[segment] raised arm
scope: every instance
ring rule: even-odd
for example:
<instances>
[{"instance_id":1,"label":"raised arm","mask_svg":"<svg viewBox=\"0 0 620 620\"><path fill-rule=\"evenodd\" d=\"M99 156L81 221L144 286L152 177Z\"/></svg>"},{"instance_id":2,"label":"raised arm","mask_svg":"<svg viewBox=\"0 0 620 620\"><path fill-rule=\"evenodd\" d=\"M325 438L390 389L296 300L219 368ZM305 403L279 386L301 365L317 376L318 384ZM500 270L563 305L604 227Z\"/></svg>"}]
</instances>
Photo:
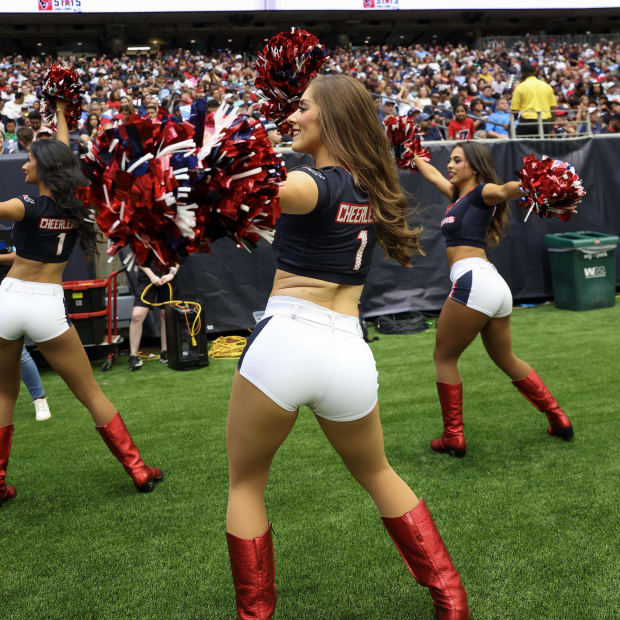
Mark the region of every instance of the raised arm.
<instances>
[{"instance_id":1,"label":"raised arm","mask_svg":"<svg viewBox=\"0 0 620 620\"><path fill-rule=\"evenodd\" d=\"M66 103L61 100L56 100L56 108L57 106L56 119L57 128L56 135L56 139L68 146L70 145L69 132L65 115Z\"/></svg>"},{"instance_id":2,"label":"raised arm","mask_svg":"<svg viewBox=\"0 0 620 620\"><path fill-rule=\"evenodd\" d=\"M520 188L520 184L517 180L500 185L488 183L484 185L482 192L482 198L485 204L492 206L522 197L524 194Z\"/></svg>"},{"instance_id":3,"label":"raised arm","mask_svg":"<svg viewBox=\"0 0 620 620\"><path fill-rule=\"evenodd\" d=\"M440 192L450 199L453 199L453 187L449 180L442 175L436 167L417 156L414 156L415 163L418 170L426 180L433 184Z\"/></svg>"}]
</instances>

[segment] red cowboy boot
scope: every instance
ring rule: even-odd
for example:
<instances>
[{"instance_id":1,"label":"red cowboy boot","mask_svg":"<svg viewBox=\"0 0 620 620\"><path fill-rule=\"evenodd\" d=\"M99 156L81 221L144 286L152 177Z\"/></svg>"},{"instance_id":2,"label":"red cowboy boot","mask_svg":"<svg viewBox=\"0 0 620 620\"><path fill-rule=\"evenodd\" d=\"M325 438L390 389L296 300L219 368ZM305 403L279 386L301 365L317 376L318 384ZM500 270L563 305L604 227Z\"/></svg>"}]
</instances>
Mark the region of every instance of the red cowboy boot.
<instances>
[{"instance_id":1,"label":"red cowboy boot","mask_svg":"<svg viewBox=\"0 0 620 620\"><path fill-rule=\"evenodd\" d=\"M537 409L545 414L550 424L547 430L548 435L556 436L568 442L574 435L571 421L565 414L534 369L533 368L529 375L522 379L512 382L515 386Z\"/></svg>"},{"instance_id":2,"label":"red cowboy boot","mask_svg":"<svg viewBox=\"0 0 620 620\"><path fill-rule=\"evenodd\" d=\"M439 620L467 620L470 616L466 592L460 580L460 576L454 565L424 501L420 500L419 504L406 514L396 518L382 517L383 523L413 576L419 584L428 587L433 603L436 616Z\"/></svg>"},{"instance_id":3,"label":"red cowboy boot","mask_svg":"<svg viewBox=\"0 0 620 620\"><path fill-rule=\"evenodd\" d=\"M11 446L12 437L14 426L12 425L0 427L0 506L6 501L14 499L17 493L15 488L12 486L6 486L5 481Z\"/></svg>"},{"instance_id":4,"label":"red cowboy boot","mask_svg":"<svg viewBox=\"0 0 620 620\"><path fill-rule=\"evenodd\" d=\"M162 471L157 467L148 467L140 456L139 451L132 439L119 412L106 425L96 428L113 455L118 459L132 479L139 492L150 492L154 490L154 482L158 482L163 479Z\"/></svg>"},{"instance_id":5,"label":"red cowboy boot","mask_svg":"<svg viewBox=\"0 0 620 620\"><path fill-rule=\"evenodd\" d=\"M440 382L436 383L441 406L444 425L444 431L440 439L436 440L431 440L430 446L433 451L440 453L447 453L451 456L464 457L466 453L466 443L463 431L463 421L462 404L463 400L462 383L456 384L451 384Z\"/></svg>"},{"instance_id":6,"label":"red cowboy boot","mask_svg":"<svg viewBox=\"0 0 620 620\"><path fill-rule=\"evenodd\" d=\"M259 537L252 539L245 539L239 538L227 532L226 534L234 585L236 594L237 620L270 620L276 607L275 568L274 555L271 532L271 523L266 533Z\"/></svg>"}]
</instances>

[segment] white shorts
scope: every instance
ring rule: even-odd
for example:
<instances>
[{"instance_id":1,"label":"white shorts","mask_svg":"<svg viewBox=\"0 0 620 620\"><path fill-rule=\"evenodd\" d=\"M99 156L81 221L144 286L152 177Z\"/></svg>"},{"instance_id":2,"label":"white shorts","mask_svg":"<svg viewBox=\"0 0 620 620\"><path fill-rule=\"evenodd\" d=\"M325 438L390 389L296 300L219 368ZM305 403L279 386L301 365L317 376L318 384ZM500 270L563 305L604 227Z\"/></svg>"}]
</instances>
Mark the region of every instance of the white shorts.
<instances>
[{"instance_id":1,"label":"white shorts","mask_svg":"<svg viewBox=\"0 0 620 620\"><path fill-rule=\"evenodd\" d=\"M66 312L63 288L58 284L24 281L13 278L6 277L0 285L0 338L7 340L17 340L23 336L28 336L34 343L45 342L61 335L71 327Z\"/></svg>"},{"instance_id":2,"label":"white shorts","mask_svg":"<svg viewBox=\"0 0 620 620\"><path fill-rule=\"evenodd\" d=\"M293 412L303 405L308 406L316 415L334 421L352 421L363 417L373 410L377 402L378 383L375 361L368 345L364 342L358 318L334 312L315 304L294 297L277 296L270 298L263 319L255 326L238 363L239 373L282 408Z\"/></svg>"},{"instance_id":3,"label":"white shorts","mask_svg":"<svg viewBox=\"0 0 620 620\"><path fill-rule=\"evenodd\" d=\"M493 264L481 258L474 257L458 260L452 265L450 276L453 286L449 298L463 304L492 318L499 318L509 316L512 311L512 295L510 289L505 281L497 271Z\"/></svg>"}]
</instances>

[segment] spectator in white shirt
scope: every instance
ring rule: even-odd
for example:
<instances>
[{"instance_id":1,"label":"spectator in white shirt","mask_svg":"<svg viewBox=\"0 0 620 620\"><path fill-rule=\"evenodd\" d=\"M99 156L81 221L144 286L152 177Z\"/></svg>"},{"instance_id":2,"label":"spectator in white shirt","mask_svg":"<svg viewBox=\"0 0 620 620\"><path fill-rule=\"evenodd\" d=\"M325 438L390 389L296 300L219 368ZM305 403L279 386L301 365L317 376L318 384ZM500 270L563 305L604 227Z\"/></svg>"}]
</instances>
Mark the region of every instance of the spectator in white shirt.
<instances>
[{"instance_id":1,"label":"spectator in white shirt","mask_svg":"<svg viewBox=\"0 0 620 620\"><path fill-rule=\"evenodd\" d=\"M3 109L3 114L6 118L10 118L17 121L22 117L23 111L26 106L24 102L24 94L21 92L16 92L14 100L6 102Z\"/></svg>"}]
</instances>

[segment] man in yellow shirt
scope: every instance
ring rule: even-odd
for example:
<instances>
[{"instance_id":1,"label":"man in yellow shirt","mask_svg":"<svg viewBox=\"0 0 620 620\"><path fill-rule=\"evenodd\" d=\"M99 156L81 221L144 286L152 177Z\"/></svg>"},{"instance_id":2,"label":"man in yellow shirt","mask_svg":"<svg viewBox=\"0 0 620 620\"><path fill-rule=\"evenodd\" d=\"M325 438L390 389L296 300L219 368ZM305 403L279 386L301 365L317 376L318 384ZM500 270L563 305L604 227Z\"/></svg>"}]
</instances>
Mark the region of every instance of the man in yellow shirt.
<instances>
[{"instance_id":1,"label":"man in yellow shirt","mask_svg":"<svg viewBox=\"0 0 620 620\"><path fill-rule=\"evenodd\" d=\"M538 134L537 119L540 111L543 121L544 134L550 134L553 125L551 108L557 105L556 99L552 88L544 81L536 77L537 68L529 64L523 64L521 70L523 79L517 86L514 91L511 103L511 111L520 112L521 121L517 126L516 132L517 136Z\"/></svg>"}]
</instances>

